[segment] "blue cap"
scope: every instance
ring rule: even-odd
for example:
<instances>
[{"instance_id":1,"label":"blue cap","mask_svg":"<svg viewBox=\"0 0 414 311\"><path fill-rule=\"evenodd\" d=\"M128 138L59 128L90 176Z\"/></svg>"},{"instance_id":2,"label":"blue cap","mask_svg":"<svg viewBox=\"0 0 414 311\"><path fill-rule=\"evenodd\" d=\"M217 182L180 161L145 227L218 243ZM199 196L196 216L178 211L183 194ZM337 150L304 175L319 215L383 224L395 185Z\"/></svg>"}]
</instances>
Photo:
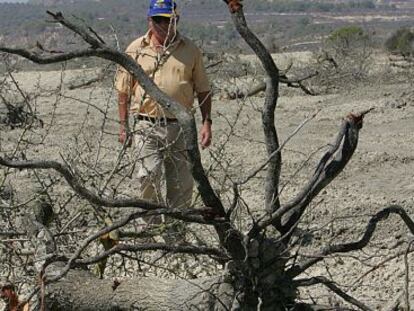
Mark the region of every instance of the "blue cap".
<instances>
[{"instance_id":1,"label":"blue cap","mask_svg":"<svg viewBox=\"0 0 414 311\"><path fill-rule=\"evenodd\" d=\"M151 0L150 2L150 6L148 12L148 16L151 17L156 16L171 17L175 15L177 15L176 6L176 1L174 0Z\"/></svg>"}]
</instances>

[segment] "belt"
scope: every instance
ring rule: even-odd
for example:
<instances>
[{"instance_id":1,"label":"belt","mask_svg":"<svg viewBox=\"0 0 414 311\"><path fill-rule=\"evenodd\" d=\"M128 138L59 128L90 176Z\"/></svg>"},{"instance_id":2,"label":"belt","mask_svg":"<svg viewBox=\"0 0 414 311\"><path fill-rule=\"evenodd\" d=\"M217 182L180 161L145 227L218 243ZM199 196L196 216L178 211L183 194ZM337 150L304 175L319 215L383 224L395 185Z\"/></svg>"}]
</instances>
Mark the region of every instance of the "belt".
<instances>
[{"instance_id":1,"label":"belt","mask_svg":"<svg viewBox=\"0 0 414 311\"><path fill-rule=\"evenodd\" d=\"M133 117L137 120L147 121L152 123L155 124L160 124L177 123L178 121L177 119L173 118L157 117L153 117L142 115L136 115Z\"/></svg>"}]
</instances>

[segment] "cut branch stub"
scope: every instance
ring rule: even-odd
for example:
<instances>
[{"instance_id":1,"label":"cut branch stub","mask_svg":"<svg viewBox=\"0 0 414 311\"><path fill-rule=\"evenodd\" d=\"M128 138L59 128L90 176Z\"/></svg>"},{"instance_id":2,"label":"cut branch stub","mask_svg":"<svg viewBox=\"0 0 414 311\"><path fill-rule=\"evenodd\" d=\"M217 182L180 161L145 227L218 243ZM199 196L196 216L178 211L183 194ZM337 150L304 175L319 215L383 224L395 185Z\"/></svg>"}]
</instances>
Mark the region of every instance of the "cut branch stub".
<instances>
[{"instance_id":1,"label":"cut branch stub","mask_svg":"<svg viewBox=\"0 0 414 311\"><path fill-rule=\"evenodd\" d=\"M243 5L242 6L241 0L224 0L224 1L228 6L230 13L235 13L242 9Z\"/></svg>"},{"instance_id":2,"label":"cut branch stub","mask_svg":"<svg viewBox=\"0 0 414 311\"><path fill-rule=\"evenodd\" d=\"M344 121L343 126L332 149L327 152L320 162L314 175L308 185L297 197L294 201L282 209L287 211L281 214L282 228L282 233L285 234L292 231L292 227L296 225L310 203L320 192L323 189L333 181L345 167L351 158L358 144L359 132L362 126L363 114L352 115L347 117Z\"/></svg>"}]
</instances>

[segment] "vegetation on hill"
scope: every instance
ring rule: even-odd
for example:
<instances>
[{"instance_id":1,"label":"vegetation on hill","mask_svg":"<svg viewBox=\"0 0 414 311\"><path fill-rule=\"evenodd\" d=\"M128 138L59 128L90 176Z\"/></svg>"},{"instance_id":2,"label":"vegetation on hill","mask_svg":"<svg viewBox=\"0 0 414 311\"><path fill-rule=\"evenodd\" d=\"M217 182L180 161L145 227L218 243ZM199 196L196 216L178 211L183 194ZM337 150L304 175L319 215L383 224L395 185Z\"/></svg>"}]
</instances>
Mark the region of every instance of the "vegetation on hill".
<instances>
[{"instance_id":1,"label":"vegetation on hill","mask_svg":"<svg viewBox=\"0 0 414 311\"><path fill-rule=\"evenodd\" d=\"M147 30L146 14L147 8L147 1L126 0L103 0L99 1L85 0L74 0L70 1L56 0L29 0L29 3L0 3L0 40L12 45L27 46L33 47L38 40L46 49L59 50L65 50L69 44L71 49L79 42L61 28L47 21L46 10L61 11L67 16L75 16L94 29L109 43L114 45L115 31L122 50L132 40ZM281 51L286 49L297 49L298 42L307 42L305 48L318 45L333 29L343 26L346 22L321 22L316 19L315 14L322 13L333 13L342 12L346 15L359 14L363 12L373 12L376 7L376 2L372 0L354 1L315 1L293 0L257 0L244 2L244 7L251 27L265 43L268 48L273 52ZM180 0L180 13L182 17L180 23L180 31L193 39L209 51L236 50L245 52L249 50L240 37L230 22L226 20L227 14L216 0L206 0L200 1ZM393 30L386 29L387 33Z\"/></svg>"},{"instance_id":2,"label":"vegetation on hill","mask_svg":"<svg viewBox=\"0 0 414 311\"><path fill-rule=\"evenodd\" d=\"M293 0L275 0L271 1L267 0L254 0L256 1L245 2L244 6L248 9L261 10L270 10L280 12L300 11L319 10L324 11L356 9L372 9L376 7L375 1L371 0L347 1L340 2L334 1L315 1ZM206 0L202 1L190 1L192 9L213 9L216 11L221 11L216 8L220 7L215 0ZM49 5L64 5L69 1L59 0L29 0L28 2L32 4ZM86 0L73 0L69 2L78 5L88 5L88 3L96 3L96 1ZM108 3L115 3L116 1L109 0L97 1L105 6ZM139 5L146 5L146 1L141 1ZM128 1L132 4L135 5L137 1ZM189 1L181 1L181 2L185 4Z\"/></svg>"},{"instance_id":3,"label":"vegetation on hill","mask_svg":"<svg viewBox=\"0 0 414 311\"><path fill-rule=\"evenodd\" d=\"M45 21L45 13L46 9L65 12L67 16L72 14L84 20L100 33L107 34L111 32L108 25L112 24L120 37L127 41L138 33L142 33L146 27L145 19L147 7L147 1L125 0L105 0L99 1L81 0L73 1L49 0L30 0L29 3L16 3L0 4L0 36L19 38L23 37L32 38L44 33L46 29L50 24ZM218 24L219 20L212 20L210 16L223 16L223 12L215 0L207 0L203 1L183 1L180 10L187 27L183 27L194 39L206 42L214 41L224 43L230 41L237 36L232 27L222 27ZM335 12L348 10L374 9L376 4L372 0L354 1L343 3L328 3L319 1L313 2L301 0L297 1L277 0L271 1L265 0L245 1L245 12L261 12L264 16L268 13L299 12L321 11L326 12Z\"/></svg>"},{"instance_id":4,"label":"vegetation on hill","mask_svg":"<svg viewBox=\"0 0 414 311\"><path fill-rule=\"evenodd\" d=\"M400 28L391 35L385 43L385 46L387 50L394 53L398 53L405 57L414 56L414 32L408 28Z\"/></svg>"},{"instance_id":5,"label":"vegetation on hill","mask_svg":"<svg viewBox=\"0 0 414 311\"><path fill-rule=\"evenodd\" d=\"M368 34L359 26L352 25L350 26L345 26L337 29L330 34L328 38L328 44L333 48L334 48L337 54L348 55L353 50L362 46L365 46L369 38Z\"/></svg>"},{"instance_id":6,"label":"vegetation on hill","mask_svg":"<svg viewBox=\"0 0 414 311\"><path fill-rule=\"evenodd\" d=\"M251 7L252 9L259 10L270 10L278 12L298 12L321 11L326 12L350 10L355 9L375 9L376 7L375 2L370 0L358 1L352 1L340 3L332 2L312 1L305 1L276 0L272 1L258 1L250 2L246 5Z\"/></svg>"}]
</instances>

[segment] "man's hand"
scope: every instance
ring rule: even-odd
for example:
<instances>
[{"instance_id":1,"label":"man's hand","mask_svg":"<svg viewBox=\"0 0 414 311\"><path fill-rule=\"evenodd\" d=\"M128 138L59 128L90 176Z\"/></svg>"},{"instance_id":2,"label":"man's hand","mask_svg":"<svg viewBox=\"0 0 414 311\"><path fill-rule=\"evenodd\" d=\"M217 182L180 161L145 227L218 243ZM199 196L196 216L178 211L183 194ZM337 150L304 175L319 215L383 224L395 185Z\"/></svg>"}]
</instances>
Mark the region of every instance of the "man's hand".
<instances>
[{"instance_id":1,"label":"man's hand","mask_svg":"<svg viewBox=\"0 0 414 311\"><path fill-rule=\"evenodd\" d=\"M132 139L130 135L128 133L124 125L122 125L120 126L119 137L119 142L122 144L126 144L126 147L130 147L132 144Z\"/></svg>"},{"instance_id":2,"label":"man's hand","mask_svg":"<svg viewBox=\"0 0 414 311\"><path fill-rule=\"evenodd\" d=\"M211 92L209 91L207 92L198 93L198 100L200 108L203 121L203 123L200 132L200 133L201 146L203 150L211 145L212 135L211 127L212 125L210 117L211 117Z\"/></svg>"},{"instance_id":3,"label":"man's hand","mask_svg":"<svg viewBox=\"0 0 414 311\"><path fill-rule=\"evenodd\" d=\"M128 94L120 92L118 92L118 108L120 124L119 137L118 139L120 143L125 144L126 144L126 147L130 147L132 143L132 139L127 130L128 126L128 118L129 102L129 98Z\"/></svg>"},{"instance_id":4,"label":"man's hand","mask_svg":"<svg viewBox=\"0 0 414 311\"><path fill-rule=\"evenodd\" d=\"M208 148L211 144L212 136L211 124L207 119L203 124L200 131L200 135L201 145L202 149Z\"/></svg>"}]
</instances>

